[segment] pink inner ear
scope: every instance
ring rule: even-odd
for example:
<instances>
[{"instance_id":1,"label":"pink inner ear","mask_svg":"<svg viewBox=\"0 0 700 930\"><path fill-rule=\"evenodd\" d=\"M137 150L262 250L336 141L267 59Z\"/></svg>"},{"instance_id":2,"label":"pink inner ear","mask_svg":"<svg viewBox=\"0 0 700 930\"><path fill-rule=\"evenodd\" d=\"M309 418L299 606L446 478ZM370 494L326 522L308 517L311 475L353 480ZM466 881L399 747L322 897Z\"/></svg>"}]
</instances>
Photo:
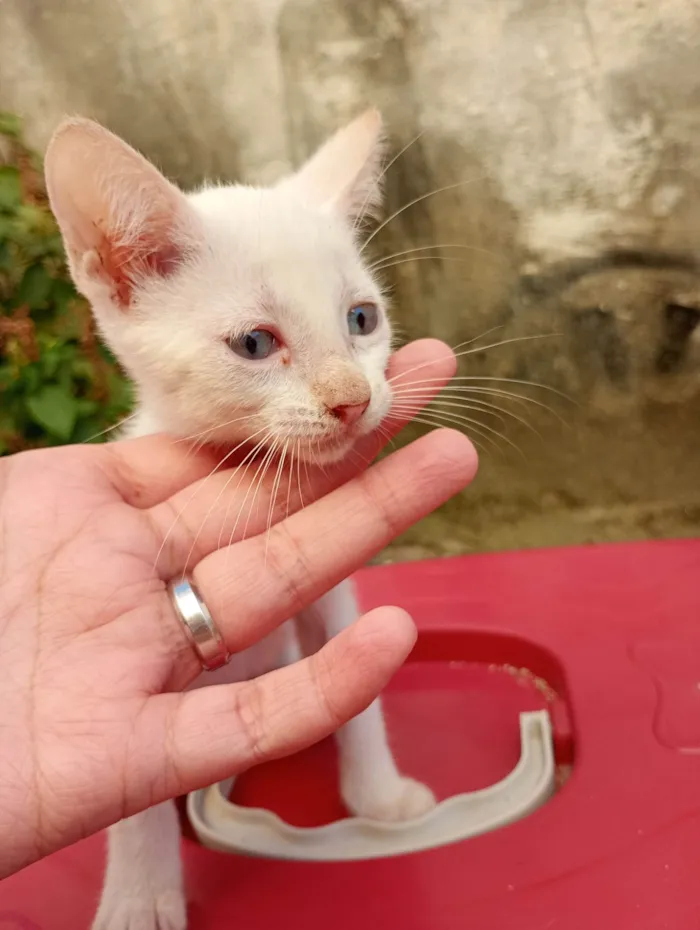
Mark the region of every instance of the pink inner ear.
<instances>
[{"instance_id":1,"label":"pink inner ear","mask_svg":"<svg viewBox=\"0 0 700 930\"><path fill-rule=\"evenodd\" d=\"M113 289L113 298L124 308L129 306L135 285L146 276L155 275L165 278L176 271L183 258L183 251L167 235L162 237L155 232L144 232L127 244L112 241L109 236L104 236L97 249L101 267L101 275L107 278Z\"/></svg>"},{"instance_id":2,"label":"pink inner ear","mask_svg":"<svg viewBox=\"0 0 700 930\"><path fill-rule=\"evenodd\" d=\"M380 198L379 184L384 147L381 116L377 110L371 109L362 114L327 140L293 176L282 181L282 185L290 186L300 191L308 202L325 210L337 210L351 220L359 213L376 206Z\"/></svg>"},{"instance_id":3,"label":"pink inner ear","mask_svg":"<svg viewBox=\"0 0 700 930\"><path fill-rule=\"evenodd\" d=\"M150 275L166 277L175 271L196 234L196 221L183 194L140 154L104 128L88 120L67 120L57 131L48 148L45 161L46 179L52 206L62 231L79 288L88 286L90 277L100 279L110 287L114 301L124 309L131 303L135 287Z\"/></svg>"}]
</instances>

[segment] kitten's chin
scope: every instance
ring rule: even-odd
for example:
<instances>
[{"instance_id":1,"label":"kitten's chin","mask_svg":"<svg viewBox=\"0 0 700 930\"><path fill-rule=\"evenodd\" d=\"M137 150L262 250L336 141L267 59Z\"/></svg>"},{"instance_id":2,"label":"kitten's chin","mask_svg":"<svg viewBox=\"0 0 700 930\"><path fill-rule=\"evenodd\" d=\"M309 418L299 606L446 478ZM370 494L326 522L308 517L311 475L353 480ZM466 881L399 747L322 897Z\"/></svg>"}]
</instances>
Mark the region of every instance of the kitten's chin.
<instances>
[{"instance_id":1,"label":"kitten's chin","mask_svg":"<svg viewBox=\"0 0 700 930\"><path fill-rule=\"evenodd\" d=\"M324 444L312 444L302 451L303 458L307 460L309 464L328 464L337 462L345 458L362 438L370 434L376 427L373 419L364 420L352 428L344 435L330 439ZM382 420L377 419L377 426Z\"/></svg>"},{"instance_id":2,"label":"kitten's chin","mask_svg":"<svg viewBox=\"0 0 700 930\"><path fill-rule=\"evenodd\" d=\"M330 443L324 446L314 446L304 451L304 457L310 465L316 464L320 465L331 464L342 460L351 450L355 444L358 437L354 437L340 442Z\"/></svg>"}]
</instances>

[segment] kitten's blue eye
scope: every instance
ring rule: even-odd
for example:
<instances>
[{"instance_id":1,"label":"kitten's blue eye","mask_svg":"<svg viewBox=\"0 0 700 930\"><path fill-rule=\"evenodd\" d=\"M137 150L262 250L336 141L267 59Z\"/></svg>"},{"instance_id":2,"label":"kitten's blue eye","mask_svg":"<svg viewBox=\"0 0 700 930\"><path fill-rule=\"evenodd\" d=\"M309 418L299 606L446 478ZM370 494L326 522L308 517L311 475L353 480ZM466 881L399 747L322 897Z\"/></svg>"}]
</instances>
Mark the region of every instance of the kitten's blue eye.
<instances>
[{"instance_id":1,"label":"kitten's blue eye","mask_svg":"<svg viewBox=\"0 0 700 930\"><path fill-rule=\"evenodd\" d=\"M347 314L348 328L351 335L367 335L371 333L376 329L379 319L379 313L377 308L374 304L366 303L352 308Z\"/></svg>"},{"instance_id":2,"label":"kitten's blue eye","mask_svg":"<svg viewBox=\"0 0 700 930\"><path fill-rule=\"evenodd\" d=\"M261 360L268 357L279 348L279 342L273 334L266 330L261 329L251 331L230 339L228 344L232 351L241 357L252 360Z\"/></svg>"}]
</instances>

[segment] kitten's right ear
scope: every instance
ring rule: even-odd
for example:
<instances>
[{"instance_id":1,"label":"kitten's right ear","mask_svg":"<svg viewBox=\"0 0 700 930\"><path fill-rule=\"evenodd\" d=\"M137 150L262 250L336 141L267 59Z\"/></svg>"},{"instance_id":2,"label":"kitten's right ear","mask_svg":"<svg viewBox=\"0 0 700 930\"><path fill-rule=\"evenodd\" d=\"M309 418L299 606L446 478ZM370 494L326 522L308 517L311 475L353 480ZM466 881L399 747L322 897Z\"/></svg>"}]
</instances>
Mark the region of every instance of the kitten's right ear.
<instances>
[{"instance_id":1,"label":"kitten's right ear","mask_svg":"<svg viewBox=\"0 0 700 930\"><path fill-rule=\"evenodd\" d=\"M74 279L78 288L89 297L97 285L107 289L113 303L124 309L129 308L135 288L152 276L166 277L175 271L196 245L196 220L184 195L141 155L113 134L96 123L85 119L69 119L60 124L49 145L45 159L45 175L50 202L63 236Z\"/></svg>"},{"instance_id":2,"label":"kitten's right ear","mask_svg":"<svg viewBox=\"0 0 700 930\"><path fill-rule=\"evenodd\" d=\"M372 214L381 201L382 166L386 145L380 112L370 108L327 140L295 174L281 182L279 186L296 190L306 202L322 210L340 214L355 225L358 219Z\"/></svg>"}]
</instances>

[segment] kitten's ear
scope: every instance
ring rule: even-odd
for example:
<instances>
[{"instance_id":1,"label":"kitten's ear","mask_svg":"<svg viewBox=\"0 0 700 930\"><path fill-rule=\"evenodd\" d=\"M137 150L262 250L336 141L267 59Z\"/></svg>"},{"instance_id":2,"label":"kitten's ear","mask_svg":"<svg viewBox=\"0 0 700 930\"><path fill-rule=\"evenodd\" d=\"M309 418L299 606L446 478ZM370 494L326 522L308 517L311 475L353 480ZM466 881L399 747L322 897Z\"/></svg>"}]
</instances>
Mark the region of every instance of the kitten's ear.
<instances>
[{"instance_id":1,"label":"kitten's ear","mask_svg":"<svg viewBox=\"0 0 700 930\"><path fill-rule=\"evenodd\" d=\"M353 221L360 216L371 215L381 201L381 189L380 184L385 146L381 115L376 109L370 109L333 135L301 168L297 173L282 183L296 189L307 202L324 210L338 212Z\"/></svg>"},{"instance_id":2,"label":"kitten's ear","mask_svg":"<svg viewBox=\"0 0 700 930\"><path fill-rule=\"evenodd\" d=\"M95 287L107 288L111 300L123 309L129 307L134 289L152 276L166 277L174 272L192 250L196 236L196 220L184 195L142 156L120 139L96 123L85 119L68 119L60 125L49 144L45 159L45 173L50 202L63 236L76 285L89 297L96 293Z\"/></svg>"}]
</instances>

